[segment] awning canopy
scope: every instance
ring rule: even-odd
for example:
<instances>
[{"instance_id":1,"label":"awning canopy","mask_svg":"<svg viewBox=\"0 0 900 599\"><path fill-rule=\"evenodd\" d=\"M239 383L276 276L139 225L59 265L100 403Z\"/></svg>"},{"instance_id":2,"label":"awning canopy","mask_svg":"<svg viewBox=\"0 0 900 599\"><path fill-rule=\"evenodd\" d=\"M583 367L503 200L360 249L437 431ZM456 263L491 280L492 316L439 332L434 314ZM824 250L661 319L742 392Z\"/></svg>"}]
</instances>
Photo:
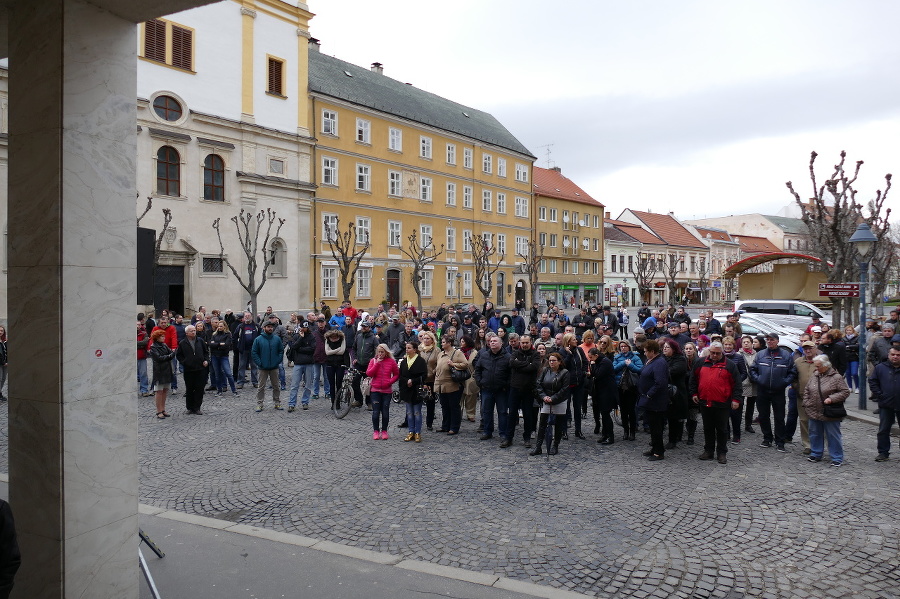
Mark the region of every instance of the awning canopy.
<instances>
[{"instance_id":1,"label":"awning canopy","mask_svg":"<svg viewBox=\"0 0 900 599\"><path fill-rule=\"evenodd\" d=\"M726 269L721 278L724 279L731 279L748 270L756 266L770 262L785 259L791 259L802 260L810 262L821 262L821 259L813 256L803 254L782 252L771 252L754 255L734 263Z\"/></svg>"}]
</instances>

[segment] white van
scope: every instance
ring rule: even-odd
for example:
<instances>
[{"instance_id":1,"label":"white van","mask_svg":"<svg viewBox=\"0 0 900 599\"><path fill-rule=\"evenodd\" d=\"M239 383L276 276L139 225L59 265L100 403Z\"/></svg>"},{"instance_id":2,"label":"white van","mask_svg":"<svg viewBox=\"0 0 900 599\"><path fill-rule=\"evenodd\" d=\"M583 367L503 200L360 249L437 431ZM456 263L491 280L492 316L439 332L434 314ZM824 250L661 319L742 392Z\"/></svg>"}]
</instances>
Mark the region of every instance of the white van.
<instances>
[{"instance_id":1,"label":"white van","mask_svg":"<svg viewBox=\"0 0 900 599\"><path fill-rule=\"evenodd\" d=\"M807 302L799 300L736 300L734 307L735 312L755 313L764 314L767 319L776 323L785 325L804 330L811 324L813 315L817 316L830 326L830 319L819 309Z\"/></svg>"}]
</instances>

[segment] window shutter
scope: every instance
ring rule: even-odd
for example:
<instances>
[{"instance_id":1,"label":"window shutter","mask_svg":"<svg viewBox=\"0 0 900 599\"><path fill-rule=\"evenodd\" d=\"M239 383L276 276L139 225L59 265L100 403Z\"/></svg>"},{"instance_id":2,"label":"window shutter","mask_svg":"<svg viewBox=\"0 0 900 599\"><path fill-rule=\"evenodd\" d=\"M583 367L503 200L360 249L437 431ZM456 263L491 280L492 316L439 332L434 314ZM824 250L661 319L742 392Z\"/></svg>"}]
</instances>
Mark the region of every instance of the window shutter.
<instances>
[{"instance_id":1,"label":"window shutter","mask_svg":"<svg viewBox=\"0 0 900 599\"><path fill-rule=\"evenodd\" d=\"M192 65L192 43L193 31L173 25L172 28L172 66L187 70L193 70Z\"/></svg>"},{"instance_id":2,"label":"window shutter","mask_svg":"<svg viewBox=\"0 0 900 599\"><path fill-rule=\"evenodd\" d=\"M165 63L165 44L166 26L165 22L158 20L150 20L145 23L144 56L145 58Z\"/></svg>"},{"instance_id":3,"label":"window shutter","mask_svg":"<svg viewBox=\"0 0 900 599\"><path fill-rule=\"evenodd\" d=\"M283 96L282 81L282 62L278 60L270 58L268 61L268 92L274 94Z\"/></svg>"}]
</instances>

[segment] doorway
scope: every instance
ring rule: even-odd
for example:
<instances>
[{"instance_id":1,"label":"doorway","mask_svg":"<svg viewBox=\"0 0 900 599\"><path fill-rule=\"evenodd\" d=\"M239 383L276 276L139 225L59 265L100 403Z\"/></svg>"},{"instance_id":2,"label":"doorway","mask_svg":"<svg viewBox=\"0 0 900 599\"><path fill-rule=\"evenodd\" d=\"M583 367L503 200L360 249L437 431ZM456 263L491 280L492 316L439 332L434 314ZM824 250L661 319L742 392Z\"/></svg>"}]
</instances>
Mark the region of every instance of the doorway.
<instances>
[{"instance_id":1,"label":"doorway","mask_svg":"<svg viewBox=\"0 0 900 599\"><path fill-rule=\"evenodd\" d=\"M400 305L400 271L396 269L390 269L386 271L386 296L389 306Z\"/></svg>"},{"instance_id":2,"label":"doorway","mask_svg":"<svg viewBox=\"0 0 900 599\"><path fill-rule=\"evenodd\" d=\"M505 306L505 273L501 272L497 272L496 277L496 294L495 298L497 307Z\"/></svg>"},{"instance_id":3,"label":"doorway","mask_svg":"<svg viewBox=\"0 0 900 599\"><path fill-rule=\"evenodd\" d=\"M154 307L157 314L166 309L175 314L184 314L185 302L184 294L185 290L184 275L184 266L169 266L157 265L154 280Z\"/></svg>"}]
</instances>

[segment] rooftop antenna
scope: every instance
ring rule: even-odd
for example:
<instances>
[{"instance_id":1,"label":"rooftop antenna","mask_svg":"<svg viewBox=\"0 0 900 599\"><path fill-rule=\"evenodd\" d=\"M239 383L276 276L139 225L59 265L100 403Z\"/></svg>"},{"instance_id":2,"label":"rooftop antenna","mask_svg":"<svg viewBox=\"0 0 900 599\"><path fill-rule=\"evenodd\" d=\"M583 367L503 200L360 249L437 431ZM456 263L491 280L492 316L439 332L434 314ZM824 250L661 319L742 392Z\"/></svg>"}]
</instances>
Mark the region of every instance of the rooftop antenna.
<instances>
[{"instance_id":1,"label":"rooftop antenna","mask_svg":"<svg viewBox=\"0 0 900 599\"><path fill-rule=\"evenodd\" d=\"M556 164L551 160L551 152L550 147L554 145L553 143L542 145L537 147L542 148L546 148L546 152L547 168L550 169Z\"/></svg>"}]
</instances>

